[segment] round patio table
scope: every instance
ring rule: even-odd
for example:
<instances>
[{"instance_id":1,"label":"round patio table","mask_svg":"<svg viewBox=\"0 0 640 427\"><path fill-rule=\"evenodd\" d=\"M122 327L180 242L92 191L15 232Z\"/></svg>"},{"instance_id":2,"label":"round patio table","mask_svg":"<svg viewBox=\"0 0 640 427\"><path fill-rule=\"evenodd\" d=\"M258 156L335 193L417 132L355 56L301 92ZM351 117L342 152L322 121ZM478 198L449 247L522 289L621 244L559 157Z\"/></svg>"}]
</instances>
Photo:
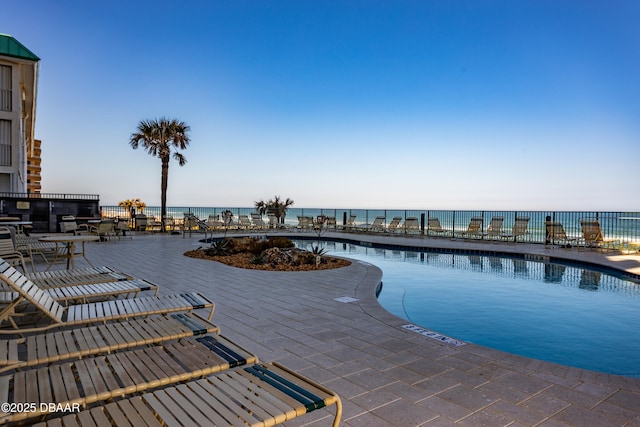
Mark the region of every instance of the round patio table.
<instances>
[{"instance_id":1,"label":"round patio table","mask_svg":"<svg viewBox=\"0 0 640 427\"><path fill-rule=\"evenodd\" d=\"M23 233L25 228L23 227L32 225L32 221L21 221L23 220L10 221L2 220L4 221L0 221L0 227L5 226L11 226L15 227L17 232L19 233Z\"/></svg>"},{"instance_id":2,"label":"round patio table","mask_svg":"<svg viewBox=\"0 0 640 427\"><path fill-rule=\"evenodd\" d=\"M50 264L46 271L56 262L58 258L67 258L67 270L75 268L75 255L81 255L90 266L93 267L90 261L85 257L85 242L98 241L100 237L93 235L71 235L67 236L63 235L58 236L48 236L39 238L39 241L44 242L52 242L56 243L56 248L55 257L51 265ZM76 253L75 250L76 243L82 243L82 248L81 252ZM66 246L62 251L58 249L58 244L63 244Z\"/></svg>"}]
</instances>

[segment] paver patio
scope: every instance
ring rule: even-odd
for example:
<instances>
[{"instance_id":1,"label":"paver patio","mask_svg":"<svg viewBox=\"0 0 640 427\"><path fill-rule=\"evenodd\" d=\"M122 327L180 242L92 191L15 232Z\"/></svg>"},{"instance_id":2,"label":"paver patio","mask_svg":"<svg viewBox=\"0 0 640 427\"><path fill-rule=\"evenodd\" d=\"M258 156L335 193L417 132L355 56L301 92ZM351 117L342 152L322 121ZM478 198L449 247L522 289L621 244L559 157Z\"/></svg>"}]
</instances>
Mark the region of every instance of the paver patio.
<instances>
[{"instance_id":1,"label":"paver patio","mask_svg":"<svg viewBox=\"0 0 640 427\"><path fill-rule=\"evenodd\" d=\"M313 272L272 272L239 269L209 261L184 257L183 252L202 246L197 235L190 236L138 234L131 240L90 243L87 248L87 257L96 265L106 265L158 284L162 295L187 290L200 292L216 301L215 322L224 334L259 356L262 361L278 361L339 393L344 405L342 424L348 426L539 426L640 426L640 379L615 376L538 361L471 344L456 348L400 327L408 322L390 314L379 305L374 290L382 279L382 272L374 266L358 261L346 268ZM503 251L523 251L544 256L564 256L617 267L640 275L640 256L607 256L599 253L560 249L546 249L541 245L510 244L367 235L340 235L359 241L394 243L405 246L451 247ZM319 410L287 425L330 425L331 410ZM354 302L340 302L335 299L347 296L358 300ZM84 261L79 260L77 267L84 267Z\"/></svg>"}]
</instances>

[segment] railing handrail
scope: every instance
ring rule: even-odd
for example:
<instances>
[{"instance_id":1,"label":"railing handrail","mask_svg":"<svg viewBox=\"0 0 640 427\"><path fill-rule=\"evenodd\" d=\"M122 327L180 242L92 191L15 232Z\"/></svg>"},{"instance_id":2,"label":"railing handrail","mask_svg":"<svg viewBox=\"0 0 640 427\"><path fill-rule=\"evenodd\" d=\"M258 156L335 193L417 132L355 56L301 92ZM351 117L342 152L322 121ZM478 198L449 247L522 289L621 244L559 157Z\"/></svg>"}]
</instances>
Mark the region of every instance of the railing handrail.
<instances>
[{"instance_id":1,"label":"railing handrail","mask_svg":"<svg viewBox=\"0 0 640 427\"><path fill-rule=\"evenodd\" d=\"M402 224L394 224L393 231L422 236L460 235L467 231L471 217L480 217L482 221L479 233L484 235L490 230L493 236L508 236L514 229L516 218L528 217L527 230L524 235L518 234L519 240L531 243L544 243L548 241L546 221L562 222L567 235L578 238L582 235L580 221L586 219L598 219L605 236L616 238L626 242L640 242L640 212L569 211L475 210L427 210L395 209L333 209L311 208L289 208L283 225L293 228L299 228L298 216L315 218L321 215L335 217L337 229L344 230L350 216L355 216L355 221L350 231L392 231L390 225L392 217L402 217ZM210 215L216 216L229 209L236 218L241 215L248 215L256 211L254 207L167 207L167 215L172 216L179 225L186 213L206 221ZM130 212L118 206L101 206L102 216L130 218ZM502 217L502 229L497 231L488 228L493 217ZM149 216L160 217L160 207L147 206L143 212ZM443 230L429 229L429 219L438 218ZM411 224L402 225L407 218L415 218ZM372 227L376 217L383 217L384 221L380 224L380 220Z\"/></svg>"},{"instance_id":2,"label":"railing handrail","mask_svg":"<svg viewBox=\"0 0 640 427\"><path fill-rule=\"evenodd\" d=\"M0 198L27 199L41 199L64 200L99 200L99 195L89 194L79 194L57 193L20 193L4 192L0 192Z\"/></svg>"}]
</instances>

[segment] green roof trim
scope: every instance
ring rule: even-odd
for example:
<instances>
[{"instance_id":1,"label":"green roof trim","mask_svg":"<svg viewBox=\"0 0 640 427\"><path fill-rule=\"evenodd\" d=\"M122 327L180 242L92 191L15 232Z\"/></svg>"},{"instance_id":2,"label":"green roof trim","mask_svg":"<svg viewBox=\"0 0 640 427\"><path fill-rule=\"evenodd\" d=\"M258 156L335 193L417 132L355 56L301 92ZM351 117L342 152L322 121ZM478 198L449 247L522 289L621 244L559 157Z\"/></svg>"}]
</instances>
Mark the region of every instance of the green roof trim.
<instances>
[{"instance_id":1,"label":"green roof trim","mask_svg":"<svg viewBox=\"0 0 640 427\"><path fill-rule=\"evenodd\" d=\"M23 59L34 61L38 61L41 59L37 56L18 41L10 35L4 34L0 34L0 56L8 56Z\"/></svg>"}]
</instances>

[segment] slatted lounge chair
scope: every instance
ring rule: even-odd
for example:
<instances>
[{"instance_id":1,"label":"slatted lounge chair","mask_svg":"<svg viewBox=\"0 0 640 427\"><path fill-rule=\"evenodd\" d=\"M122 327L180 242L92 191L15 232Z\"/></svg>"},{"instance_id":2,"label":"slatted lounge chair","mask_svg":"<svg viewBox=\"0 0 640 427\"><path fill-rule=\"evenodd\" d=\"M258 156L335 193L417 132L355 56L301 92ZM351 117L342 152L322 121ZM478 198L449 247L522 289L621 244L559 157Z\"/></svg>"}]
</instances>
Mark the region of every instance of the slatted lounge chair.
<instances>
[{"instance_id":1,"label":"slatted lounge chair","mask_svg":"<svg viewBox=\"0 0 640 427\"><path fill-rule=\"evenodd\" d=\"M222 228L224 224L223 223L220 219L219 215L210 214L212 215L209 215L207 220L206 222L208 227L213 230L220 228Z\"/></svg>"},{"instance_id":2,"label":"slatted lounge chair","mask_svg":"<svg viewBox=\"0 0 640 427\"><path fill-rule=\"evenodd\" d=\"M262 230L267 228L267 224L264 221L260 213L251 213L251 219L253 226L254 229Z\"/></svg>"},{"instance_id":3,"label":"slatted lounge chair","mask_svg":"<svg viewBox=\"0 0 640 427\"><path fill-rule=\"evenodd\" d=\"M111 220L103 220L95 226L90 226L89 232L96 235L100 237L100 241L110 240L111 238L116 236L115 225L116 225L115 221Z\"/></svg>"},{"instance_id":4,"label":"slatted lounge chair","mask_svg":"<svg viewBox=\"0 0 640 427\"><path fill-rule=\"evenodd\" d=\"M442 236L446 235L449 231L443 228L442 227L438 217L429 217L427 222L428 226L428 235Z\"/></svg>"},{"instance_id":5,"label":"slatted lounge chair","mask_svg":"<svg viewBox=\"0 0 640 427\"><path fill-rule=\"evenodd\" d=\"M123 239L127 238L133 240L133 232L129 224L129 221L125 219L118 219L115 225L115 229L116 235L119 239Z\"/></svg>"},{"instance_id":6,"label":"slatted lounge chair","mask_svg":"<svg viewBox=\"0 0 640 427\"><path fill-rule=\"evenodd\" d=\"M154 216L148 216L147 223L147 229L153 233L162 231L162 223L159 218L157 218Z\"/></svg>"},{"instance_id":7,"label":"slatted lounge chair","mask_svg":"<svg viewBox=\"0 0 640 427\"><path fill-rule=\"evenodd\" d=\"M330 218L325 215L321 214L316 216L315 220L312 219L313 229L316 230L324 229L328 229L329 227L328 223L329 219Z\"/></svg>"},{"instance_id":8,"label":"slatted lounge chair","mask_svg":"<svg viewBox=\"0 0 640 427\"><path fill-rule=\"evenodd\" d=\"M502 225L504 221L504 217L492 217L492 218L486 231L481 233L481 236L491 239L500 239L502 232Z\"/></svg>"},{"instance_id":9,"label":"slatted lounge chair","mask_svg":"<svg viewBox=\"0 0 640 427\"><path fill-rule=\"evenodd\" d=\"M528 217L516 217L514 224L510 233L505 233L501 234L500 238L507 240L511 240L516 243L518 238L521 238L528 233L528 225L530 218Z\"/></svg>"},{"instance_id":10,"label":"slatted lounge chair","mask_svg":"<svg viewBox=\"0 0 640 427\"><path fill-rule=\"evenodd\" d=\"M62 287L72 285L99 283L130 280L135 278L131 275L117 271L105 266L93 267L81 268L70 270L58 270L30 273L25 275L33 282L40 287L44 289L49 288Z\"/></svg>"},{"instance_id":11,"label":"slatted lounge chair","mask_svg":"<svg viewBox=\"0 0 640 427\"><path fill-rule=\"evenodd\" d=\"M407 217L402 227L405 234L406 233L416 233L420 232L418 219L415 217Z\"/></svg>"},{"instance_id":12,"label":"slatted lounge chair","mask_svg":"<svg viewBox=\"0 0 640 427\"><path fill-rule=\"evenodd\" d=\"M578 239L574 237L570 237L567 235L563 226L560 222L552 221L547 221L545 224L546 228L546 232L547 238L545 241L545 246L548 244L555 245L559 245L567 247L575 246Z\"/></svg>"},{"instance_id":13,"label":"slatted lounge chair","mask_svg":"<svg viewBox=\"0 0 640 427\"><path fill-rule=\"evenodd\" d=\"M201 219L195 215L189 212L185 212L182 225L183 236L188 232L190 237L193 232L200 231L205 233L205 238L208 231L213 231L213 227L210 226L207 221Z\"/></svg>"},{"instance_id":14,"label":"slatted lounge chair","mask_svg":"<svg viewBox=\"0 0 640 427\"><path fill-rule=\"evenodd\" d=\"M604 238L600 224L598 220L581 220L580 223L582 229L583 239L585 247L594 248L600 248L603 253L606 250L615 250L620 247L620 239L610 239Z\"/></svg>"},{"instance_id":15,"label":"slatted lounge chair","mask_svg":"<svg viewBox=\"0 0 640 427\"><path fill-rule=\"evenodd\" d=\"M251 229L252 227L251 221L247 215L238 215L238 224L239 228L247 230Z\"/></svg>"},{"instance_id":16,"label":"slatted lounge chair","mask_svg":"<svg viewBox=\"0 0 640 427\"><path fill-rule=\"evenodd\" d=\"M383 216L377 216L374 220L369 228L371 231L378 232L383 232L385 229L384 223L386 218Z\"/></svg>"},{"instance_id":17,"label":"slatted lounge chair","mask_svg":"<svg viewBox=\"0 0 640 427\"><path fill-rule=\"evenodd\" d=\"M269 228L278 228L278 218L272 213L267 213L268 222L269 224Z\"/></svg>"},{"instance_id":18,"label":"slatted lounge chair","mask_svg":"<svg viewBox=\"0 0 640 427\"><path fill-rule=\"evenodd\" d=\"M23 272L27 273L27 269L25 259L22 253L15 248L11 231L6 227L0 227L0 256L12 265L22 267ZM32 271L35 271L32 258L31 260Z\"/></svg>"},{"instance_id":19,"label":"slatted lounge chair","mask_svg":"<svg viewBox=\"0 0 640 427\"><path fill-rule=\"evenodd\" d=\"M353 214L348 217L346 224L345 223L342 227L344 231L349 231L353 230L356 226L355 219L356 221L357 215Z\"/></svg>"},{"instance_id":20,"label":"slatted lounge chair","mask_svg":"<svg viewBox=\"0 0 640 427\"><path fill-rule=\"evenodd\" d=\"M60 303L65 304L72 302L75 303L86 303L97 300L122 297L128 298L138 296L139 293L145 291L155 291L156 296L158 292L158 286L145 280L139 279L132 279L134 280L111 282L74 285L43 289L47 293L54 299ZM0 303L7 304L19 297L16 292L0 291Z\"/></svg>"},{"instance_id":21,"label":"slatted lounge chair","mask_svg":"<svg viewBox=\"0 0 640 427\"><path fill-rule=\"evenodd\" d=\"M62 423L52 420L45 424L36 424L36 427L82 425L88 424L99 425L126 424L144 420L145 424L151 426L215 425L220 426L243 425L268 427L286 422L316 410L335 405L335 414L332 425L338 427L342 413L342 405L338 395L318 384L276 363L261 363L249 367L232 369L198 380L146 393L62 417Z\"/></svg>"},{"instance_id":22,"label":"slatted lounge chair","mask_svg":"<svg viewBox=\"0 0 640 427\"><path fill-rule=\"evenodd\" d=\"M135 217L135 230L138 231L146 232L148 227L149 223L148 217L144 214L137 214Z\"/></svg>"},{"instance_id":23,"label":"slatted lounge chair","mask_svg":"<svg viewBox=\"0 0 640 427\"><path fill-rule=\"evenodd\" d=\"M32 265L32 268L35 272L34 255L38 255L42 257L45 262L50 263L46 255L55 255L56 245L53 243L40 242L37 237L32 236L28 236L21 232L19 232L13 227L6 227L10 232L15 250L21 253L25 259L30 261Z\"/></svg>"},{"instance_id":24,"label":"slatted lounge chair","mask_svg":"<svg viewBox=\"0 0 640 427\"><path fill-rule=\"evenodd\" d=\"M38 334L20 338L0 340L0 372L75 359L150 345L156 345L167 341L220 332L217 326L194 313L175 313L163 316L151 316L119 322L107 323L93 326L74 328Z\"/></svg>"},{"instance_id":25,"label":"slatted lounge chair","mask_svg":"<svg viewBox=\"0 0 640 427\"><path fill-rule=\"evenodd\" d=\"M326 227L329 229L333 229L335 230L337 226L337 224L335 216L327 216L326 219Z\"/></svg>"},{"instance_id":26,"label":"slatted lounge chair","mask_svg":"<svg viewBox=\"0 0 640 427\"><path fill-rule=\"evenodd\" d=\"M306 231L312 229L313 229L313 218L309 216L299 216L297 217L298 221L298 224L296 228L302 231Z\"/></svg>"},{"instance_id":27,"label":"slatted lounge chair","mask_svg":"<svg viewBox=\"0 0 640 427\"><path fill-rule=\"evenodd\" d=\"M238 229L239 227L239 223L238 223L234 220L234 216L231 211L227 210L227 211L222 212L222 217L223 227L228 230L234 229Z\"/></svg>"},{"instance_id":28,"label":"slatted lounge chair","mask_svg":"<svg viewBox=\"0 0 640 427\"><path fill-rule=\"evenodd\" d=\"M463 238L474 238L481 237L483 221L483 217L471 217L470 221L466 231L460 233L459 236Z\"/></svg>"},{"instance_id":29,"label":"slatted lounge chair","mask_svg":"<svg viewBox=\"0 0 640 427\"><path fill-rule=\"evenodd\" d=\"M221 335L207 335L195 338L189 338L137 349L111 353L107 355L89 357L70 362L20 371L0 377L0 398L3 402L12 403L29 402L36 403L37 410L11 413L0 413L0 423L22 421L44 416L49 411L47 406L41 407L40 403L84 407L134 393L153 390L165 386L196 379L239 366L252 365L257 362L257 357Z\"/></svg>"},{"instance_id":30,"label":"slatted lounge chair","mask_svg":"<svg viewBox=\"0 0 640 427\"><path fill-rule=\"evenodd\" d=\"M59 223L60 231L60 232L65 233L71 233L76 234L78 230L78 226L74 216L70 216L66 215L68 216L64 216L60 219L63 220Z\"/></svg>"},{"instance_id":31,"label":"slatted lounge chair","mask_svg":"<svg viewBox=\"0 0 640 427\"><path fill-rule=\"evenodd\" d=\"M55 243L49 242L40 242L36 236L27 236L18 232L15 236L14 244L16 249L33 260L35 255L41 256L45 263L50 263L49 257L55 257L57 246Z\"/></svg>"},{"instance_id":32,"label":"slatted lounge chair","mask_svg":"<svg viewBox=\"0 0 640 427\"><path fill-rule=\"evenodd\" d=\"M384 231L385 227L384 225L385 217L383 216L376 216L370 224L366 224L366 223L360 226L360 227L356 230L365 232L369 231L376 232Z\"/></svg>"},{"instance_id":33,"label":"slatted lounge chair","mask_svg":"<svg viewBox=\"0 0 640 427\"><path fill-rule=\"evenodd\" d=\"M636 254L640 254L640 242L634 241L626 241L621 243L621 249L620 247L621 252L627 255Z\"/></svg>"},{"instance_id":34,"label":"slatted lounge chair","mask_svg":"<svg viewBox=\"0 0 640 427\"><path fill-rule=\"evenodd\" d=\"M171 216L164 216L164 230L160 230L163 231L173 231L175 228L175 219Z\"/></svg>"},{"instance_id":35,"label":"slatted lounge chair","mask_svg":"<svg viewBox=\"0 0 640 427\"><path fill-rule=\"evenodd\" d=\"M190 236L191 234L198 226L199 219L195 216L189 213L184 213L183 220L181 226L183 234L187 232L188 232Z\"/></svg>"},{"instance_id":36,"label":"slatted lounge chair","mask_svg":"<svg viewBox=\"0 0 640 427\"><path fill-rule=\"evenodd\" d=\"M0 264L0 280L4 281L18 295L15 299L0 310L0 324L7 322L16 330L0 329L0 334L13 333L17 331L24 333L42 331L57 327L83 325L114 320L124 320L135 317L156 314L163 314L205 308L210 310L208 319L212 317L215 307L214 303L198 293L183 293L175 295L170 295L114 300L72 305L65 307L61 305L45 290L41 289L11 266L5 262ZM47 320L49 324L28 328L20 328L14 319L22 317L28 314L36 314ZM24 302L30 303L36 311L32 313L15 311L17 307Z\"/></svg>"},{"instance_id":37,"label":"slatted lounge chair","mask_svg":"<svg viewBox=\"0 0 640 427\"><path fill-rule=\"evenodd\" d=\"M399 227L402 220L402 217L398 216L394 216L396 217L393 217L389 224L388 223L387 230L388 232L393 233L397 232Z\"/></svg>"}]
</instances>

